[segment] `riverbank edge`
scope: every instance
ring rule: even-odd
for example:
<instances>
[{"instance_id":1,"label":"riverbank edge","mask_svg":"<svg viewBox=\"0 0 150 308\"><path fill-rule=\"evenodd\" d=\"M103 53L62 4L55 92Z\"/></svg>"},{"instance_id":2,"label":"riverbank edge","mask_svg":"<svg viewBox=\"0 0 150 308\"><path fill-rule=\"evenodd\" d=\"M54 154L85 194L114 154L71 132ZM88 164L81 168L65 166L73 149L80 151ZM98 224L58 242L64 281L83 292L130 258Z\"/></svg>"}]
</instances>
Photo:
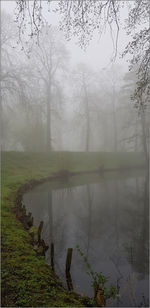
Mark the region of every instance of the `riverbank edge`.
<instances>
[{"instance_id":1,"label":"riverbank edge","mask_svg":"<svg viewBox=\"0 0 150 308\"><path fill-rule=\"evenodd\" d=\"M20 185L12 192L6 195L4 199L7 204L7 213L3 214L2 213L1 235L2 235L1 250L1 307L82 307L91 306L88 304L89 298L81 295L73 291L69 291L64 288L58 276L53 272L51 268L46 262L44 256L38 256L34 248L31 236L30 236L28 231L22 223L17 217L17 209L22 206L22 198L24 193L32 189L40 184L60 177L58 176L51 175L44 178L31 180ZM6 224L7 217L13 224L12 229L15 229L17 236L17 251L19 248L19 254L13 248L13 233L9 234L8 229L5 235L3 224L4 217ZM37 269L37 265L40 270L41 274ZM11 230L11 223L8 224ZM30 276L33 274L34 278Z\"/></svg>"},{"instance_id":2,"label":"riverbank edge","mask_svg":"<svg viewBox=\"0 0 150 308\"><path fill-rule=\"evenodd\" d=\"M107 171L114 171L119 169L110 168L109 170L93 170L76 172L64 171L53 173L50 175L39 179L35 179L29 180L24 179L24 183L15 185L15 189L10 189L9 193L6 193L4 202L7 202L7 207L6 214L1 216L10 222L11 219L13 224L12 229L18 230L19 235L23 241L23 248L17 234L17 250L19 249L18 253L15 252L15 247L13 247L13 232L10 237L8 230L11 229L11 224L6 223L5 228L2 221L2 307L18 306L25 307L23 306L34 307L53 307L51 306L59 307L76 306L78 307L83 306L87 306L87 298L83 297L76 293L67 291L62 287L61 283L56 275L54 275L50 267L46 263L44 257L37 257L32 245L31 238L22 225L16 218L16 201L18 197L22 199L23 194L37 185L49 181L65 176L73 176L73 175ZM35 271L36 263L43 268L44 276ZM29 258L25 259L25 255L30 257L31 267L27 266L29 263ZM34 287L36 284L36 296L34 293ZM34 279L30 279L32 274L34 272ZM43 287L43 291L41 294L41 284ZM43 284L43 278L46 278L44 285ZM32 261L38 260L34 265ZM8 257L8 254L12 256L12 258ZM143 164L137 168L143 167L143 166ZM5 236L7 232L7 241ZM36 283L36 280L41 280ZM121 169L128 169L126 167ZM22 278L22 271L24 275ZM28 267L28 270L25 268Z\"/></svg>"}]
</instances>

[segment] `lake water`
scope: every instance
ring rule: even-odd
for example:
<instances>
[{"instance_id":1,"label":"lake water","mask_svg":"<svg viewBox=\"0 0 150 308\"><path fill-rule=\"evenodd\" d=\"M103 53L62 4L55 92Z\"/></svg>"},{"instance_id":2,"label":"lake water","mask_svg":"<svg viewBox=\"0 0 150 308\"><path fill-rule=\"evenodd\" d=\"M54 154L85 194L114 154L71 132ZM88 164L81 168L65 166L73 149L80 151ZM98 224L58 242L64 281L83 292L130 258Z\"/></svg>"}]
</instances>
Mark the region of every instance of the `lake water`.
<instances>
[{"instance_id":1,"label":"lake water","mask_svg":"<svg viewBox=\"0 0 150 308\"><path fill-rule=\"evenodd\" d=\"M34 225L38 226L40 221L44 221L42 236L45 241L49 246L53 241L55 250L55 270L63 282L66 287L65 276L65 265L67 248L73 248L73 253L71 269L71 273L74 289L78 292L85 295L93 296L93 291L91 285L91 280L87 273L86 267L81 257L75 247L77 244L87 257L92 269L97 272L102 272L104 275L109 277L108 282L113 284L118 288L120 296L117 300L107 301L107 306L122 307L132 307L149 306L148 302L149 288L148 281L149 260L148 256L149 216L148 180L145 171L141 169L132 171L108 172L103 175L93 174L88 174L81 176L73 176L66 179L55 180L39 185L24 195L23 201L28 211L32 212L34 219ZM46 254L46 260L50 264L50 249Z\"/></svg>"}]
</instances>

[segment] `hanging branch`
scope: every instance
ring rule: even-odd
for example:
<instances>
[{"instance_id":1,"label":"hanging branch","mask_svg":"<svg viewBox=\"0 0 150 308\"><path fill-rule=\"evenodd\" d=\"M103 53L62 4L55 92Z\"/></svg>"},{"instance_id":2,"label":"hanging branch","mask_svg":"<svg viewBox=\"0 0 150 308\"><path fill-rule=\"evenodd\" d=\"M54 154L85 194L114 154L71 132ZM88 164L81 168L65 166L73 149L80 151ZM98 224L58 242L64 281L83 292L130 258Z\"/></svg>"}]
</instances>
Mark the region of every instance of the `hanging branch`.
<instances>
[{"instance_id":1,"label":"hanging branch","mask_svg":"<svg viewBox=\"0 0 150 308\"><path fill-rule=\"evenodd\" d=\"M120 22L119 15L120 10L128 1L121 2L116 0L58 0L55 11L59 13L61 17L60 25L60 29L64 31L67 40L70 40L72 36L76 36L78 39L78 43L80 47L86 49L93 37L95 30L101 35L105 30L107 25L109 26L114 48L112 60L116 60L118 45L118 40L120 27L119 26ZM150 39L150 30L147 26L148 22L150 25L150 5L149 0L135 0L133 5L129 10L129 14L127 20L127 34L132 34L134 29L138 29L138 26L145 23L145 27L134 35L131 42L126 47L123 56L127 54L132 54L132 59L130 62L130 69L134 69L137 65L139 66L138 73L138 80L137 87L133 96L134 101L138 101L139 94L141 93L145 95L145 100L147 103L150 91L149 82L150 84L150 49L149 45ZM42 0L17 0L16 15L16 20L18 24L19 32L19 41L22 41L22 37L27 30L27 24L29 24L30 31L29 38L38 37L44 22L44 18L42 14ZM115 37L113 31L113 25L115 25ZM52 0L47 0L49 6Z\"/></svg>"},{"instance_id":2,"label":"hanging branch","mask_svg":"<svg viewBox=\"0 0 150 308\"><path fill-rule=\"evenodd\" d=\"M123 56L128 54L132 55L132 60L131 58L129 70L137 69L137 78L138 76L137 86L131 98L134 100L136 108L144 110L148 104L150 99L150 4L148 0L136 0L135 3L134 8L130 11L129 16L126 23L127 34L133 34L133 30L137 29L139 24L143 24L143 29L135 33L132 37L132 41L128 43L123 54Z\"/></svg>"}]
</instances>

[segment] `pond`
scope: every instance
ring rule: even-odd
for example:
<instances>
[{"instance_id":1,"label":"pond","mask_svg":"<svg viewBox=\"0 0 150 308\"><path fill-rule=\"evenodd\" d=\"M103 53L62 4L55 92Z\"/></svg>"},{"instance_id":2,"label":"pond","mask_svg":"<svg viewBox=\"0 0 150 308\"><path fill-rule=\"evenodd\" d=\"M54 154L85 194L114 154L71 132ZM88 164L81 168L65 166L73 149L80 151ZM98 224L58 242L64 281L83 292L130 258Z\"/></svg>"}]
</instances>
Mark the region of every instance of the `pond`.
<instances>
[{"instance_id":1,"label":"pond","mask_svg":"<svg viewBox=\"0 0 150 308\"><path fill-rule=\"evenodd\" d=\"M136 170L112 172L107 172L102 175L96 174L77 175L66 178L56 179L37 186L31 191L24 194L23 203L25 204L27 211L32 212L34 219L34 225L39 227L40 221L44 222L42 237L49 246L54 242L54 253L55 270L58 275L66 287L65 272L65 267L67 248L73 248L73 252L71 268L71 274L74 290L82 294L89 296L93 296L93 291L91 285L91 278L88 276L86 267L83 260L76 249L77 244L87 257L93 271L101 272L108 277L108 283L112 283L118 288L120 296L115 300L107 301L107 306L130 307L148 306L148 301L149 287L148 283L149 265L148 251L149 223L148 179L145 170ZM50 265L50 249L46 253L46 260Z\"/></svg>"}]
</instances>

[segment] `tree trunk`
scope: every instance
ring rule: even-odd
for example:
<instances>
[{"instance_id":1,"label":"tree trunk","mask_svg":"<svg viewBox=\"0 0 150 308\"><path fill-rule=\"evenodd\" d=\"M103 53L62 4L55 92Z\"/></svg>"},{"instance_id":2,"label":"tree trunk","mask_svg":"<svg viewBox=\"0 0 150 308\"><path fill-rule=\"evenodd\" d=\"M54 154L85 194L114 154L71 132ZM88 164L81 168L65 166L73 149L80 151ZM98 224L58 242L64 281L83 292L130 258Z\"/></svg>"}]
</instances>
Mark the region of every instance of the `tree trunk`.
<instances>
[{"instance_id":1,"label":"tree trunk","mask_svg":"<svg viewBox=\"0 0 150 308\"><path fill-rule=\"evenodd\" d=\"M145 114L144 110L141 110L140 114L141 118L142 135L142 137L143 151L144 149L145 158L148 165L149 158L148 155L148 141L147 130L145 118Z\"/></svg>"},{"instance_id":2,"label":"tree trunk","mask_svg":"<svg viewBox=\"0 0 150 308\"><path fill-rule=\"evenodd\" d=\"M117 138L118 140L117 131L117 126L116 115L115 100L116 93L115 92L115 86L113 83L113 88L112 99L113 115L113 123L114 139L114 151L117 152L118 147Z\"/></svg>"},{"instance_id":3,"label":"tree trunk","mask_svg":"<svg viewBox=\"0 0 150 308\"><path fill-rule=\"evenodd\" d=\"M136 120L135 125L135 144L134 149L136 153L138 150L138 137L137 139L138 135L138 123L137 114L136 117L135 122Z\"/></svg>"},{"instance_id":4,"label":"tree trunk","mask_svg":"<svg viewBox=\"0 0 150 308\"><path fill-rule=\"evenodd\" d=\"M90 119L89 110L89 106L88 95L86 85L84 79L83 81L84 90L85 96L85 109L86 125L86 133L85 148L86 152L89 152L90 142Z\"/></svg>"},{"instance_id":5,"label":"tree trunk","mask_svg":"<svg viewBox=\"0 0 150 308\"><path fill-rule=\"evenodd\" d=\"M2 100L2 96L0 96L0 141L1 151L4 151L5 149L4 138L4 134L3 119L3 111Z\"/></svg>"},{"instance_id":6,"label":"tree trunk","mask_svg":"<svg viewBox=\"0 0 150 308\"><path fill-rule=\"evenodd\" d=\"M89 148L90 144L89 145L90 141L90 120L89 113L88 102L86 102L86 152L89 152Z\"/></svg>"},{"instance_id":7,"label":"tree trunk","mask_svg":"<svg viewBox=\"0 0 150 308\"><path fill-rule=\"evenodd\" d=\"M47 88L47 124L46 139L46 150L48 151L52 151L52 145L51 130L51 85L49 84Z\"/></svg>"}]
</instances>

